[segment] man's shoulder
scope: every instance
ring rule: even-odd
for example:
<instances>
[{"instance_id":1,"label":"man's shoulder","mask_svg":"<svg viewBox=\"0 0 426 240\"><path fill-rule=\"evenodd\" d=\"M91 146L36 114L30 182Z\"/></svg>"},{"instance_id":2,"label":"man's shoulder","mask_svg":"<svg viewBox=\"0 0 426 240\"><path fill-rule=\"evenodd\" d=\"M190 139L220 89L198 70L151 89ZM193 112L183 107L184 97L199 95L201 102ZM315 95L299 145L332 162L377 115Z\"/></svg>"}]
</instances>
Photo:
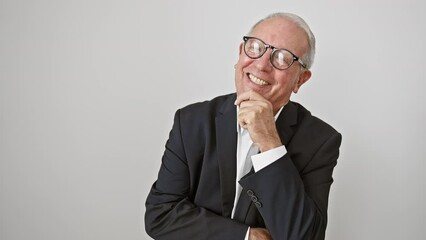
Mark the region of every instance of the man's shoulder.
<instances>
[{"instance_id":1,"label":"man's shoulder","mask_svg":"<svg viewBox=\"0 0 426 240\"><path fill-rule=\"evenodd\" d=\"M199 145L203 144L199 144L204 138L203 136L207 133L214 132L214 128L216 120L216 117L228 111L232 111L236 112L236 108L234 104L235 98L235 94L228 94L226 95L219 96L210 100L201 102L193 103L177 110L175 117L175 119L178 119L180 123L179 125L181 129L180 130L184 136L189 136L190 140L188 141L195 141ZM193 137L196 135L198 137Z\"/></svg>"},{"instance_id":2,"label":"man's shoulder","mask_svg":"<svg viewBox=\"0 0 426 240\"><path fill-rule=\"evenodd\" d=\"M305 128L316 129L317 134L322 134L326 133L333 134L338 133L338 131L328 123L320 118L314 115L307 109L301 104L296 102L291 102L289 103L293 104L296 109L297 107L298 123L299 123L301 128Z\"/></svg>"},{"instance_id":3,"label":"man's shoulder","mask_svg":"<svg viewBox=\"0 0 426 240\"><path fill-rule=\"evenodd\" d=\"M180 113L184 115L193 117L195 116L200 117L204 115L211 115L215 116L220 112L225 112L231 110L234 106L233 104L236 98L236 94L234 93L218 96L210 100L203 101L190 104L180 109L179 108Z\"/></svg>"}]
</instances>

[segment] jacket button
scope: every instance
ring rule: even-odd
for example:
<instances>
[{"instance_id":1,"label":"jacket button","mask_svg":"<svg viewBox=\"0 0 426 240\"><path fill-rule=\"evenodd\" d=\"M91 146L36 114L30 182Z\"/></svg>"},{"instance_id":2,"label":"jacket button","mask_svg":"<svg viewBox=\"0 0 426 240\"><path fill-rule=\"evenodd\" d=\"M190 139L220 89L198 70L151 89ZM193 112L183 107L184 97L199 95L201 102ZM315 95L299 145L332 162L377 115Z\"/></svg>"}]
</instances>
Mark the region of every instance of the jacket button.
<instances>
[{"instance_id":1,"label":"jacket button","mask_svg":"<svg viewBox=\"0 0 426 240\"><path fill-rule=\"evenodd\" d=\"M255 196L251 196L251 200L254 202L257 202L258 200L259 199Z\"/></svg>"},{"instance_id":2,"label":"jacket button","mask_svg":"<svg viewBox=\"0 0 426 240\"><path fill-rule=\"evenodd\" d=\"M262 206L263 205L259 202L255 202L255 206L258 208L261 208Z\"/></svg>"},{"instance_id":3,"label":"jacket button","mask_svg":"<svg viewBox=\"0 0 426 240\"><path fill-rule=\"evenodd\" d=\"M254 196L254 192L252 190L248 190L247 193L247 195L251 197Z\"/></svg>"}]
</instances>

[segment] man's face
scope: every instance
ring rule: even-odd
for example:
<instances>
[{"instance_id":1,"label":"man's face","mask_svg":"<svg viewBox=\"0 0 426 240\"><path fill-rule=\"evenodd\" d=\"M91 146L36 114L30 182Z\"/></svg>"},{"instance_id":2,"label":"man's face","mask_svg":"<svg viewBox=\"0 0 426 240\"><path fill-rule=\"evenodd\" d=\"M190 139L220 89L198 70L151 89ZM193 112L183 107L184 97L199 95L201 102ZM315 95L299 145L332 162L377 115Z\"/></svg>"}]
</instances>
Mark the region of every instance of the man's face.
<instances>
[{"instance_id":1,"label":"man's face","mask_svg":"<svg viewBox=\"0 0 426 240\"><path fill-rule=\"evenodd\" d=\"M241 44L239 59L235 67L235 76L236 90L238 94L252 90L258 93L272 103L274 112L275 113L285 104L289 101L292 91L296 93L302 84L308 80L311 75L310 71L305 69L296 61L286 70L281 70L274 68L270 61L270 55L272 50L268 48L264 55L257 59L251 59L244 53L243 44ZM279 17L275 17L264 21L257 26L253 31L251 36L261 39L266 43L278 48L283 48L287 49L300 58L306 53L308 46L306 35L303 31L287 19Z\"/></svg>"}]
</instances>

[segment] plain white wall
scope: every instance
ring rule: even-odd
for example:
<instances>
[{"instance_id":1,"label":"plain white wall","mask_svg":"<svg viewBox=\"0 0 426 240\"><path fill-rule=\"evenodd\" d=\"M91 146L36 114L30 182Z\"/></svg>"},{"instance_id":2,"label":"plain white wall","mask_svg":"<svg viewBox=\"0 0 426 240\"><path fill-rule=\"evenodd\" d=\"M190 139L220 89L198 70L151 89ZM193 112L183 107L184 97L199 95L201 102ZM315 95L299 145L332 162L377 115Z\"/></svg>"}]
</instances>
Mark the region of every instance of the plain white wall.
<instances>
[{"instance_id":1,"label":"plain white wall","mask_svg":"<svg viewBox=\"0 0 426 240\"><path fill-rule=\"evenodd\" d=\"M388 1L383 0L265 1L221 1L51 0L28 1L22 0L0 0L0 240L149 239L143 228L144 201L151 185L156 178L165 142L172 123L172 117L176 109L191 103L234 91L233 69L242 37L254 22L272 12L287 11L299 14L309 23L317 38L317 57L313 69L313 77L294 99L302 103L316 115L330 123L343 133L343 143L330 198L328 240L422 239L426 235L425 158L424 144L426 111L424 62L426 35L425 2L420 0Z\"/></svg>"}]
</instances>

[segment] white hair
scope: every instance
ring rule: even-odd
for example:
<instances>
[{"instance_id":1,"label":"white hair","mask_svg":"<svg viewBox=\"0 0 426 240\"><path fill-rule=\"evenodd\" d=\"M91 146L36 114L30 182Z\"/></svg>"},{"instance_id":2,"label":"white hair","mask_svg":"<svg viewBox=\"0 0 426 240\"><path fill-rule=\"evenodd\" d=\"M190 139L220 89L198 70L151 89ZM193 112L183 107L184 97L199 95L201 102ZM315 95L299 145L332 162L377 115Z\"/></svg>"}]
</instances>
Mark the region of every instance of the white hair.
<instances>
[{"instance_id":1,"label":"white hair","mask_svg":"<svg viewBox=\"0 0 426 240\"><path fill-rule=\"evenodd\" d=\"M300 17L298 15L290 13L286 13L278 12L280 13L275 13L271 14L257 22L250 30L249 34L251 34L258 25L264 21L273 18L279 17L288 19L301 29L304 31L307 36L308 44L308 49L306 53L301 57L301 60L306 64L306 68L309 69L312 67L314 61L315 55L315 37L307 23Z\"/></svg>"}]
</instances>

